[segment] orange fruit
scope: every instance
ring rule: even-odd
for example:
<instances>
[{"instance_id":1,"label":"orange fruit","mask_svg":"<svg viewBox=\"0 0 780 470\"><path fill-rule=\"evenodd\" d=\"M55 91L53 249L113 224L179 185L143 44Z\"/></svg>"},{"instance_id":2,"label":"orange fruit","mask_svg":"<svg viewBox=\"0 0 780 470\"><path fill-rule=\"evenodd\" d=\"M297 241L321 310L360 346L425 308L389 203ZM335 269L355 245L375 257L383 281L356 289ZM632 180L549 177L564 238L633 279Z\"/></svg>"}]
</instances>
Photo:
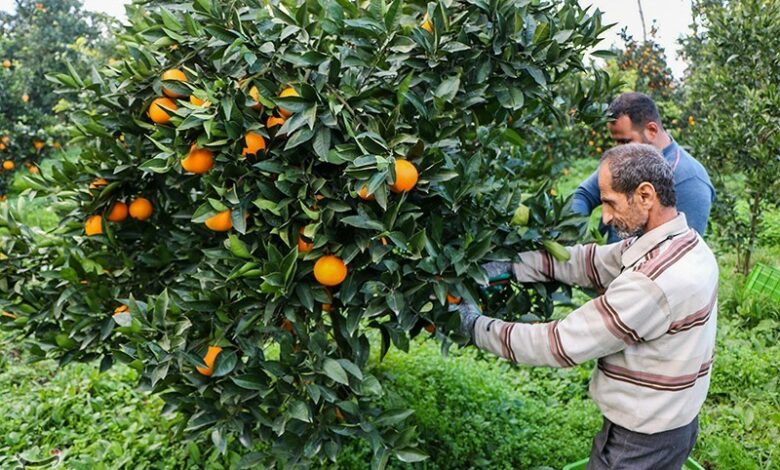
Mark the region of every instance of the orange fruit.
<instances>
[{"instance_id":1,"label":"orange fruit","mask_svg":"<svg viewBox=\"0 0 780 470\"><path fill-rule=\"evenodd\" d=\"M122 304L114 310L114 315L117 315L129 311L129 307L126 305Z\"/></svg>"},{"instance_id":2,"label":"orange fruit","mask_svg":"<svg viewBox=\"0 0 780 470\"><path fill-rule=\"evenodd\" d=\"M3 136L1 140L0 138L0 142L2 142L4 144L8 144L10 141L10 137L8 136Z\"/></svg>"},{"instance_id":3,"label":"orange fruit","mask_svg":"<svg viewBox=\"0 0 780 470\"><path fill-rule=\"evenodd\" d=\"M208 101L203 100L197 97L193 94L194 95L190 95L189 100L193 105L203 107L208 107L212 104Z\"/></svg>"},{"instance_id":4,"label":"orange fruit","mask_svg":"<svg viewBox=\"0 0 780 470\"><path fill-rule=\"evenodd\" d=\"M315 264L314 269L314 275L316 280L321 284L327 286L335 286L341 284L345 279L347 275L347 268L344 262L339 257L331 255L326 255L319 258Z\"/></svg>"},{"instance_id":5,"label":"orange fruit","mask_svg":"<svg viewBox=\"0 0 780 470\"><path fill-rule=\"evenodd\" d=\"M5 160L3 163L3 169L8 170L13 170L15 167L15 163L11 160Z\"/></svg>"},{"instance_id":6,"label":"orange fruit","mask_svg":"<svg viewBox=\"0 0 780 470\"><path fill-rule=\"evenodd\" d=\"M299 229L299 236L297 244L298 250L301 253L307 253L312 250L314 246L314 242L307 242L303 237L304 228Z\"/></svg>"},{"instance_id":7,"label":"orange fruit","mask_svg":"<svg viewBox=\"0 0 780 470\"><path fill-rule=\"evenodd\" d=\"M279 97L298 97L300 96L296 90L293 87L289 86L280 93ZM283 108L279 107L279 114L285 118L289 118L293 113Z\"/></svg>"},{"instance_id":8,"label":"orange fruit","mask_svg":"<svg viewBox=\"0 0 780 470\"><path fill-rule=\"evenodd\" d=\"M187 172L198 174L204 174L212 168L214 164L213 152L211 150L203 148L198 148L194 143L190 149L188 156L181 160L182 168Z\"/></svg>"},{"instance_id":9,"label":"orange fruit","mask_svg":"<svg viewBox=\"0 0 780 470\"><path fill-rule=\"evenodd\" d=\"M94 189L100 187L105 186L109 183L106 179L102 178L97 178L92 183L91 182L89 187L90 189Z\"/></svg>"},{"instance_id":10,"label":"orange fruit","mask_svg":"<svg viewBox=\"0 0 780 470\"><path fill-rule=\"evenodd\" d=\"M286 119L281 117L270 116L267 120L266 124L266 128L270 129L271 128L278 125L279 126L283 125L286 121Z\"/></svg>"},{"instance_id":11,"label":"orange fruit","mask_svg":"<svg viewBox=\"0 0 780 470\"><path fill-rule=\"evenodd\" d=\"M0 143L0 151L2 151L6 149L6 144L2 143Z\"/></svg>"},{"instance_id":12,"label":"orange fruit","mask_svg":"<svg viewBox=\"0 0 780 470\"><path fill-rule=\"evenodd\" d=\"M2 63L3 68L5 68L7 69L11 67L11 61L7 59L4 59Z\"/></svg>"},{"instance_id":13,"label":"orange fruit","mask_svg":"<svg viewBox=\"0 0 780 470\"><path fill-rule=\"evenodd\" d=\"M358 193L359 197L363 200L369 201L373 201L375 198L373 194L369 194L368 191L369 191L367 185L363 185Z\"/></svg>"},{"instance_id":14,"label":"orange fruit","mask_svg":"<svg viewBox=\"0 0 780 470\"><path fill-rule=\"evenodd\" d=\"M256 155L258 151L266 149L266 142L264 138L261 134L251 131L245 134L245 140L246 146L242 152L242 156L249 155Z\"/></svg>"},{"instance_id":15,"label":"orange fruit","mask_svg":"<svg viewBox=\"0 0 780 470\"><path fill-rule=\"evenodd\" d=\"M260 96L258 88L256 86L252 86L249 91L248 93L252 100L256 102L256 104L252 105L252 109L254 109L258 111L262 111L263 109L263 105L260 101Z\"/></svg>"},{"instance_id":16,"label":"orange fruit","mask_svg":"<svg viewBox=\"0 0 780 470\"><path fill-rule=\"evenodd\" d=\"M150 119L157 124L166 124L170 122L170 115L167 113L165 108L174 111L178 109L178 107L175 102L168 98L160 97L153 100L148 109L147 113Z\"/></svg>"},{"instance_id":17,"label":"orange fruit","mask_svg":"<svg viewBox=\"0 0 780 470\"><path fill-rule=\"evenodd\" d=\"M213 369L217 356L222 352L222 348L218 346L209 346L206 354L203 360L207 367L196 367L196 370L200 373L205 376L211 376L213 373Z\"/></svg>"},{"instance_id":18,"label":"orange fruit","mask_svg":"<svg viewBox=\"0 0 780 470\"><path fill-rule=\"evenodd\" d=\"M428 323L424 328L426 331L430 333L434 333L436 330L436 328L434 324L430 323Z\"/></svg>"},{"instance_id":19,"label":"orange fruit","mask_svg":"<svg viewBox=\"0 0 780 470\"><path fill-rule=\"evenodd\" d=\"M181 70L177 69L171 69L163 72L161 79L164 80L174 80L178 81L187 82L187 77ZM186 96L175 92L175 91L163 87L162 90L165 95L171 98L182 98Z\"/></svg>"},{"instance_id":20,"label":"orange fruit","mask_svg":"<svg viewBox=\"0 0 780 470\"><path fill-rule=\"evenodd\" d=\"M345 421L345 417L341 410L338 408L336 408L335 411L335 415L338 420L338 421L342 422Z\"/></svg>"},{"instance_id":21,"label":"orange fruit","mask_svg":"<svg viewBox=\"0 0 780 470\"><path fill-rule=\"evenodd\" d=\"M44 146L45 145L43 141L37 139L33 141L33 145L36 151L40 151Z\"/></svg>"},{"instance_id":22,"label":"orange fruit","mask_svg":"<svg viewBox=\"0 0 780 470\"><path fill-rule=\"evenodd\" d=\"M332 305L330 304L322 304L322 311L325 312L330 312L332 307Z\"/></svg>"},{"instance_id":23,"label":"orange fruit","mask_svg":"<svg viewBox=\"0 0 780 470\"><path fill-rule=\"evenodd\" d=\"M127 219L128 215L128 206L124 202L118 201L113 204L107 216L107 220L113 222L121 222Z\"/></svg>"},{"instance_id":24,"label":"orange fruit","mask_svg":"<svg viewBox=\"0 0 780 470\"><path fill-rule=\"evenodd\" d=\"M31 165L29 168L29 172L33 174L39 174L40 172L40 168L34 165Z\"/></svg>"},{"instance_id":25,"label":"orange fruit","mask_svg":"<svg viewBox=\"0 0 780 470\"><path fill-rule=\"evenodd\" d=\"M138 197L130 203L129 208L129 215L133 218L140 221L145 221L152 215L153 211L153 207L151 202L147 199L143 197Z\"/></svg>"},{"instance_id":26,"label":"orange fruit","mask_svg":"<svg viewBox=\"0 0 780 470\"><path fill-rule=\"evenodd\" d=\"M99 235L103 233L102 222L102 217L99 215L95 215L88 217L85 223L85 232L87 236Z\"/></svg>"},{"instance_id":27,"label":"orange fruit","mask_svg":"<svg viewBox=\"0 0 780 470\"><path fill-rule=\"evenodd\" d=\"M433 26L431 21L430 20L428 13L427 12L424 16L423 21L421 25L421 28L429 32L429 33L433 33Z\"/></svg>"},{"instance_id":28,"label":"orange fruit","mask_svg":"<svg viewBox=\"0 0 780 470\"><path fill-rule=\"evenodd\" d=\"M281 328L291 333L293 332L294 328L293 324L290 320L285 318L282 322L281 324Z\"/></svg>"},{"instance_id":29,"label":"orange fruit","mask_svg":"<svg viewBox=\"0 0 780 470\"><path fill-rule=\"evenodd\" d=\"M209 218L205 221L205 225L212 231L224 232L229 230L232 228L231 211L229 210L225 210Z\"/></svg>"},{"instance_id":30,"label":"orange fruit","mask_svg":"<svg viewBox=\"0 0 780 470\"><path fill-rule=\"evenodd\" d=\"M408 192L416 186L419 174L415 166L407 160L398 159L395 163L395 170L396 176L394 184L390 186L390 190L395 193Z\"/></svg>"},{"instance_id":31,"label":"orange fruit","mask_svg":"<svg viewBox=\"0 0 780 470\"><path fill-rule=\"evenodd\" d=\"M24 103L28 103L30 98L28 94L23 94L21 98Z\"/></svg>"},{"instance_id":32,"label":"orange fruit","mask_svg":"<svg viewBox=\"0 0 780 470\"><path fill-rule=\"evenodd\" d=\"M2 194L0 194L0 202L5 201L7 200L7 196Z\"/></svg>"},{"instance_id":33,"label":"orange fruit","mask_svg":"<svg viewBox=\"0 0 780 470\"><path fill-rule=\"evenodd\" d=\"M462 299L453 295L448 293L447 296L447 302L450 304L460 304Z\"/></svg>"}]
</instances>

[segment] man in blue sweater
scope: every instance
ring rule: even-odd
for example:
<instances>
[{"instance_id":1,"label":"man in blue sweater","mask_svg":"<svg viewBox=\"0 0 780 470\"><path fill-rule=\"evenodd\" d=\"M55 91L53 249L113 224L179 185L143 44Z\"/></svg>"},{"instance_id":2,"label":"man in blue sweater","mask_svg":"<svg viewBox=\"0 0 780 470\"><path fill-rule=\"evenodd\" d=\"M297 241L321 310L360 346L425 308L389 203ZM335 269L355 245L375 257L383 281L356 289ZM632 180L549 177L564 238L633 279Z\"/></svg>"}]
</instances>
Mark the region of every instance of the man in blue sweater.
<instances>
[{"instance_id":1,"label":"man in blue sweater","mask_svg":"<svg viewBox=\"0 0 780 470\"><path fill-rule=\"evenodd\" d=\"M611 120L607 125L612 138L618 145L630 143L642 143L652 145L661 151L665 159L673 169L678 211L684 213L689 226L704 236L711 207L715 197L715 190L704 167L686 151L679 146L663 128L658 110L652 99L644 94L631 92L620 95L609 106L608 113ZM573 211L587 216L601 203L598 181L598 171L596 171L579 186L573 197ZM621 240L610 225L607 229L609 244Z\"/></svg>"}]
</instances>

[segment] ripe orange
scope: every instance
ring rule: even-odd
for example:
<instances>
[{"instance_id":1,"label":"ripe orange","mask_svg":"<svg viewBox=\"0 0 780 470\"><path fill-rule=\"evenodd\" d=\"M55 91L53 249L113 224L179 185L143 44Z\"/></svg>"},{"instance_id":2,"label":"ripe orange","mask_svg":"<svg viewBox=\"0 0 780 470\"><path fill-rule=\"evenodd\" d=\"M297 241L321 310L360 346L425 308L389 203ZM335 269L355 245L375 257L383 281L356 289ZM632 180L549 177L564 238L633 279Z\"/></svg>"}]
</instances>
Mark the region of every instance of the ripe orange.
<instances>
[{"instance_id":1,"label":"ripe orange","mask_svg":"<svg viewBox=\"0 0 780 470\"><path fill-rule=\"evenodd\" d=\"M256 104L251 106L253 110L254 109L258 111L262 111L263 109L263 105L260 101L260 96L258 88L256 86L252 86L249 91L248 93L252 100L256 102Z\"/></svg>"},{"instance_id":2,"label":"ripe orange","mask_svg":"<svg viewBox=\"0 0 780 470\"><path fill-rule=\"evenodd\" d=\"M327 313L331 311L332 305L330 304L322 304L322 311Z\"/></svg>"},{"instance_id":3,"label":"ripe orange","mask_svg":"<svg viewBox=\"0 0 780 470\"><path fill-rule=\"evenodd\" d=\"M128 312L129 311L129 307L126 305L123 304L114 309L114 315L116 315L120 314L124 312Z\"/></svg>"},{"instance_id":4,"label":"ripe orange","mask_svg":"<svg viewBox=\"0 0 780 470\"><path fill-rule=\"evenodd\" d=\"M395 184L390 186L390 190L395 193L408 192L416 186L419 174L415 166L407 160L398 159L395 163L395 171L396 175Z\"/></svg>"},{"instance_id":5,"label":"ripe orange","mask_svg":"<svg viewBox=\"0 0 780 470\"><path fill-rule=\"evenodd\" d=\"M166 124L170 122L170 115L167 113L165 108L174 111L178 109L178 107L174 101L168 98L160 97L153 100L148 109L147 113L150 119L157 124Z\"/></svg>"},{"instance_id":6,"label":"ripe orange","mask_svg":"<svg viewBox=\"0 0 780 470\"><path fill-rule=\"evenodd\" d=\"M434 324L433 323L429 323L423 328L429 333L434 333L436 330L436 328Z\"/></svg>"},{"instance_id":7,"label":"ripe orange","mask_svg":"<svg viewBox=\"0 0 780 470\"><path fill-rule=\"evenodd\" d=\"M212 231L224 232L229 230L232 228L231 211L229 210L225 210L209 218L205 221L205 225Z\"/></svg>"},{"instance_id":8,"label":"ripe orange","mask_svg":"<svg viewBox=\"0 0 780 470\"><path fill-rule=\"evenodd\" d=\"M103 233L102 222L102 217L99 215L93 215L88 217L85 223L85 232L87 236L99 235Z\"/></svg>"},{"instance_id":9,"label":"ripe orange","mask_svg":"<svg viewBox=\"0 0 780 470\"><path fill-rule=\"evenodd\" d=\"M266 123L266 128L270 129L271 128L278 125L279 126L283 125L286 121L286 119L281 117L269 116Z\"/></svg>"},{"instance_id":10,"label":"ripe orange","mask_svg":"<svg viewBox=\"0 0 780 470\"><path fill-rule=\"evenodd\" d=\"M145 221L152 215L153 211L153 207L151 202L147 199L143 197L138 197L130 203L129 208L129 215L133 218L140 221Z\"/></svg>"},{"instance_id":11,"label":"ripe orange","mask_svg":"<svg viewBox=\"0 0 780 470\"><path fill-rule=\"evenodd\" d=\"M193 94L194 95L190 95L189 100L193 105L203 107L208 107L212 104L208 101L203 100L197 97Z\"/></svg>"},{"instance_id":12,"label":"ripe orange","mask_svg":"<svg viewBox=\"0 0 780 470\"><path fill-rule=\"evenodd\" d=\"M2 151L6 149L6 144L2 143L0 143L0 151Z\"/></svg>"},{"instance_id":13,"label":"ripe orange","mask_svg":"<svg viewBox=\"0 0 780 470\"><path fill-rule=\"evenodd\" d=\"M429 33L433 33L433 26L431 21L430 20L428 13L427 12L424 16L423 21L421 25L421 28L429 32Z\"/></svg>"},{"instance_id":14,"label":"ripe orange","mask_svg":"<svg viewBox=\"0 0 780 470\"><path fill-rule=\"evenodd\" d=\"M280 93L279 97L298 97L300 96L296 90L293 87L289 86ZM290 111L283 108L279 107L279 114L285 118L289 118L293 113Z\"/></svg>"},{"instance_id":15,"label":"ripe orange","mask_svg":"<svg viewBox=\"0 0 780 470\"><path fill-rule=\"evenodd\" d=\"M187 77L181 70L177 69L171 69L166 71L162 75L162 80L175 80L185 82L187 82ZM163 87L162 90L165 95L171 98L182 98L186 96L175 92L175 91Z\"/></svg>"},{"instance_id":16,"label":"ripe orange","mask_svg":"<svg viewBox=\"0 0 780 470\"><path fill-rule=\"evenodd\" d=\"M7 136L3 136L0 140L3 144L8 144L10 141L10 137L6 135Z\"/></svg>"},{"instance_id":17,"label":"ripe orange","mask_svg":"<svg viewBox=\"0 0 780 470\"><path fill-rule=\"evenodd\" d=\"M26 94L23 94L21 98L24 103L28 103L30 99L29 95L25 93Z\"/></svg>"},{"instance_id":18,"label":"ripe orange","mask_svg":"<svg viewBox=\"0 0 780 470\"><path fill-rule=\"evenodd\" d=\"M43 141L37 139L33 141L33 145L36 151L40 151L44 146L45 145Z\"/></svg>"},{"instance_id":19,"label":"ripe orange","mask_svg":"<svg viewBox=\"0 0 780 470\"><path fill-rule=\"evenodd\" d=\"M204 174L212 168L214 164L213 152L211 150L203 148L198 148L194 143L190 149L188 156L181 160L182 168L187 172L198 174Z\"/></svg>"},{"instance_id":20,"label":"ripe orange","mask_svg":"<svg viewBox=\"0 0 780 470\"><path fill-rule=\"evenodd\" d=\"M242 152L242 156L251 155L257 156L256 155L258 151L266 149L266 142L264 138L261 134L251 131L245 134L245 140L246 146Z\"/></svg>"},{"instance_id":21,"label":"ripe orange","mask_svg":"<svg viewBox=\"0 0 780 470\"><path fill-rule=\"evenodd\" d=\"M114 222L121 222L127 219L129 210L128 211L128 206L124 202L118 201L113 204L107 216L107 220Z\"/></svg>"},{"instance_id":22,"label":"ripe orange","mask_svg":"<svg viewBox=\"0 0 780 470\"><path fill-rule=\"evenodd\" d=\"M301 253L307 253L312 250L314 246L314 242L307 242L303 237L304 228L302 227L299 231L299 236L297 244L298 250Z\"/></svg>"},{"instance_id":23,"label":"ripe orange","mask_svg":"<svg viewBox=\"0 0 780 470\"><path fill-rule=\"evenodd\" d=\"M221 352L222 348L218 346L209 346L206 354L203 361L206 365L206 367L196 367L196 370L200 373L205 376L211 376L213 372L214 365L217 357Z\"/></svg>"},{"instance_id":24,"label":"ripe orange","mask_svg":"<svg viewBox=\"0 0 780 470\"><path fill-rule=\"evenodd\" d=\"M11 61L7 59L4 59L2 63L3 68L5 68L7 69L11 67Z\"/></svg>"},{"instance_id":25,"label":"ripe orange","mask_svg":"<svg viewBox=\"0 0 780 470\"><path fill-rule=\"evenodd\" d=\"M29 172L33 174L39 174L40 172L40 168L34 165L31 165L29 168Z\"/></svg>"},{"instance_id":26,"label":"ripe orange","mask_svg":"<svg viewBox=\"0 0 780 470\"><path fill-rule=\"evenodd\" d=\"M90 189L94 189L100 187L105 186L109 183L106 179L102 178L97 178L92 183L91 182L89 187Z\"/></svg>"},{"instance_id":27,"label":"ripe orange","mask_svg":"<svg viewBox=\"0 0 780 470\"><path fill-rule=\"evenodd\" d=\"M14 169L15 167L15 163L11 160L5 160L3 163L3 169L7 170L9 171Z\"/></svg>"},{"instance_id":28,"label":"ripe orange","mask_svg":"<svg viewBox=\"0 0 780 470\"><path fill-rule=\"evenodd\" d=\"M281 324L281 328L291 333L293 332L294 328L293 324L290 320L285 318L282 322Z\"/></svg>"},{"instance_id":29,"label":"ripe orange","mask_svg":"<svg viewBox=\"0 0 780 470\"><path fill-rule=\"evenodd\" d=\"M450 304L460 304L462 300L461 298L448 293L447 296L447 302Z\"/></svg>"},{"instance_id":30,"label":"ripe orange","mask_svg":"<svg viewBox=\"0 0 780 470\"><path fill-rule=\"evenodd\" d=\"M345 279L347 275L347 268L344 262L339 257L331 255L326 255L319 258L315 264L314 269L314 275L316 280L321 284L327 286L335 286L341 284Z\"/></svg>"},{"instance_id":31,"label":"ripe orange","mask_svg":"<svg viewBox=\"0 0 780 470\"><path fill-rule=\"evenodd\" d=\"M358 193L359 197L363 200L370 201L376 200L373 194L369 194L367 185L363 185Z\"/></svg>"}]
</instances>

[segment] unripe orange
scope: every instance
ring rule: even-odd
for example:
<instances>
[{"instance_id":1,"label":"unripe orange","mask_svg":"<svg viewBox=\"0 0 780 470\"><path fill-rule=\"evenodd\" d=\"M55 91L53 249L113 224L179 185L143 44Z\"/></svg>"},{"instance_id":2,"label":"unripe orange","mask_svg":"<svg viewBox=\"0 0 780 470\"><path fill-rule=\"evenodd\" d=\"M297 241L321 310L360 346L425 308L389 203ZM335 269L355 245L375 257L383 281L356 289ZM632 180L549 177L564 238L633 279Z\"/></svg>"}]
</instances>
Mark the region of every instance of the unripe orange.
<instances>
[{"instance_id":1,"label":"unripe orange","mask_svg":"<svg viewBox=\"0 0 780 470\"><path fill-rule=\"evenodd\" d=\"M162 75L162 80L175 80L185 82L187 82L187 77L181 70L177 69L171 69L166 71ZM171 98L182 98L186 96L175 92L175 91L163 87L162 90L165 95Z\"/></svg>"},{"instance_id":2,"label":"unripe orange","mask_svg":"<svg viewBox=\"0 0 780 470\"><path fill-rule=\"evenodd\" d=\"M153 207L151 202L147 199L143 197L139 197L133 200L129 206L129 215L133 218L140 221L145 221L152 215L153 211Z\"/></svg>"},{"instance_id":3,"label":"unripe orange","mask_svg":"<svg viewBox=\"0 0 780 470\"><path fill-rule=\"evenodd\" d=\"M188 172L198 174L204 174L212 168L214 164L213 152L211 150L203 148L198 148L194 143L190 149L189 155L180 161L183 169Z\"/></svg>"},{"instance_id":4,"label":"unripe orange","mask_svg":"<svg viewBox=\"0 0 780 470\"><path fill-rule=\"evenodd\" d=\"M166 124L170 122L170 116L165 108L174 111L178 109L178 107L175 102L168 98L160 97L153 100L148 109L147 113L150 119L157 124Z\"/></svg>"},{"instance_id":5,"label":"unripe orange","mask_svg":"<svg viewBox=\"0 0 780 470\"><path fill-rule=\"evenodd\" d=\"M408 192L416 186L419 174L415 166L407 160L402 160L400 159L395 161L395 170L396 176L394 184L390 186L390 190L395 193Z\"/></svg>"},{"instance_id":6,"label":"unripe orange","mask_svg":"<svg viewBox=\"0 0 780 470\"><path fill-rule=\"evenodd\" d=\"M348 270L344 262L339 257L331 255L326 255L318 259L314 267L314 275L316 280L321 284L327 286L335 286L341 284L346 278Z\"/></svg>"},{"instance_id":7,"label":"unripe orange","mask_svg":"<svg viewBox=\"0 0 780 470\"><path fill-rule=\"evenodd\" d=\"M228 231L232 228L231 211L229 210L225 210L205 220L205 224L210 230L214 231L223 232Z\"/></svg>"},{"instance_id":8,"label":"unripe orange","mask_svg":"<svg viewBox=\"0 0 780 470\"><path fill-rule=\"evenodd\" d=\"M210 377L213 373L214 366L217 356L222 352L222 348L218 346L209 346L206 354L203 360L207 367L196 367L196 370L203 375Z\"/></svg>"},{"instance_id":9,"label":"unripe orange","mask_svg":"<svg viewBox=\"0 0 780 470\"><path fill-rule=\"evenodd\" d=\"M95 215L88 217L85 223L85 232L87 236L99 235L103 233L102 222L102 217L99 215Z\"/></svg>"},{"instance_id":10,"label":"unripe orange","mask_svg":"<svg viewBox=\"0 0 780 470\"><path fill-rule=\"evenodd\" d=\"M107 216L107 220L114 222L121 222L125 220L128 216L129 211L128 206L123 202L119 201L114 203L108 215Z\"/></svg>"}]
</instances>

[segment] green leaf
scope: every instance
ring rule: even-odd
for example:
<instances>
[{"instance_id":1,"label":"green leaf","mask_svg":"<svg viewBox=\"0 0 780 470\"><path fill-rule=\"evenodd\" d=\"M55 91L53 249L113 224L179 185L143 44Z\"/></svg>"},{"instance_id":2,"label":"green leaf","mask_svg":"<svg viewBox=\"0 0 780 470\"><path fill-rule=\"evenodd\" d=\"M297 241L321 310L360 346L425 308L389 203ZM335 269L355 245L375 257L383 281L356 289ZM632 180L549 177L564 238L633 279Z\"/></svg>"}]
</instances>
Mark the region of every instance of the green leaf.
<instances>
[{"instance_id":1,"label":"green leaf","mask_svg":"<svg viewBox=\"0 0 780 470\"><path fill-rule=\"evenodd\" d=\"M375 423L377 427L393 426L403 421L414 413L414 410L408 409L394 409L392 410L388 410L384 412L376 419Z\"/></svg>"},{"instance_id":2,"label":"green leaf","mask_svg":"<svg viewBox=\"0 0 780 470\"><path fill-rule=\"evenodd\" d=\"M287 410L287 413L291 418L299 420L304 422L311 423L312 421L311 411L307 404L299 400L296 400L291 403Z\"/></svg>"},{"instance_id":3,"label":"green leaf","mask_svg":"<svg viewBox=\"0 0 780 470\"><path fill-rule=\"evenodd\" d=\"M456 95L459 89L460 85L460 77L456 76L455 77L451 77L441 82L434 93L434 96L438 97L446 101L451 101Z\"/></svg>"},{"instance_id":4,"label":"green leaf","mask_svg":"<svg viewBox=\"0 0 780 470\"><path fill-rule=\"evenodd\" d=\"M420 462L425 460L429 458L427 454L415 448L406 448L404 449L399 449L394 451L397 458L402 462L409 463Z\"/></svg>"},{"instance_id":5,"label":"green leaf","mask_svg":"<svg viewBox=\"0 0 780 470\"><path fill-rule=\"evenodd\" d=\"M340 219L340 222L348 225L360 228L368 229L372 229L382 231L386 229L383 224L375 220L371 219L364 215L356 215L354 216L350 216Z\"/></svg>"},{"instance_id":6,"label":"green leaf","mask_svg":"<svg viewBox=\"0 0 780 470\"><path fill-rule=\"evenodd\" d=\"M338 362L334 360L329 358L325 358L323 362L323 370L326 375L333 380L344 385L348 385L349 383L347 375L343 367Z\"/></svg>"},{"instance_id":7,"label":"green leaf","mask_svg":"<svg viewBox=\"0 0 780 470\"><path fill-rule=\"evenodd\" d=\"M233 371L237 364L238 360L237 356L235 352L231 350L226 352L224 351L217 356L215 363L213 372L212 377L219 377L224 376L228 374Z\"/></svg>"}]
</instances>

